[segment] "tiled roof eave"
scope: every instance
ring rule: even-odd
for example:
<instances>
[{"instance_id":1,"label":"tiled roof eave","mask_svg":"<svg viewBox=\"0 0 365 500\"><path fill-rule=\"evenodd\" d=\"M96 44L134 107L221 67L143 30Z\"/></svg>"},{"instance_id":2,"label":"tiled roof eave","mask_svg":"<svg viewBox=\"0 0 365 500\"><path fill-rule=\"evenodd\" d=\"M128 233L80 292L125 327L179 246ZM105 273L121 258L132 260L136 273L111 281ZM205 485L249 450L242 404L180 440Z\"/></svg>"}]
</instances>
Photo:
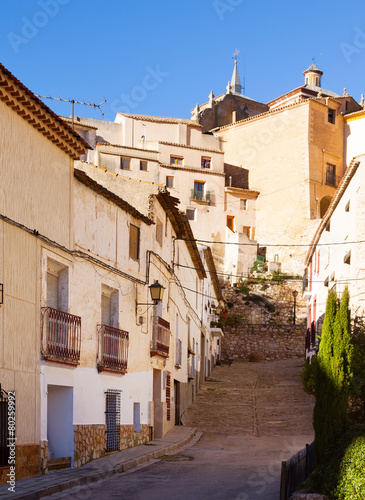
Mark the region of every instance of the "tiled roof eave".
<instances>
[{"instance_id":1,"label":"tiled roof eave","mask_svg":"<svg viewBox=\"0 0 365 500\"><path fill-rule=\"evenodd\" d=\"M203 174L220 176L224 178L226 174L224 173L217 172L211 171L208 169L185 167L179 167L171 165L159 163L159 166L163 168L167 168L172 170L176 170L190 172L195 173L199 172Z\"/></svg>"},{"instance_id":2,"label":"tiled roof eave","mask_svg":"<svg viewBox=\"0 0 365 500\"><path fill-rule=\"evenodd\" d=\"M253 121L257 121L266 117L270 115L275 115L273 114L279 113L287 109L306 105L310 102L314 102L322 106L326 107L326 105L314 98L309 98L301 101L288 104L281 107L275 108L260 114L249 117L238 121L234 123L223 126L218 129L214 132L219 134L220 132L230 128L234 128L242 124Z\"/></svg>"},{"instance_id":3,"label":"tiled roof eave","mask_svg":"<svg viewBox=\"0 0 365 500\"><path fill-rule=\"evenodd\" d=\"M124 200L97 182L87 175L87 173L79 169L75 168L74 171L74 177L79 181L98 194L102 196L121 208L126 212L138 219L149 225L154 223L151 219L140 212L134 207Z\"/></svg>"},{"instance_id":4,"label":"tiled roof eave","mask_svg":"<svg viewBox=\"0 0 365 500\"><path fill-rule=\"evenodd\" d=\"M158 141L158 143L164 145L190 149L199 151L212 153L224 155L224 152L219 150L210 149L196 146L192 146L183 144L174 143L163 141Z\"/></svg>"},{"instance_id":5,"label":"tiled roof eave","mask_svg":"<svg viewBox=\"0 0 365 500\"><path fill-rule=\"evenodd\" d=\"M28 123L72 158L77 159L89 149L91 149L90 145L85 141L57 115L39 99L24 85L17 79L0 63L0 100L9 107Z\"/></svg>"},{"instance_id":6,"label":"tiled roof eave","mask_svg":"<svg viewBox=\"0 0 365 500\"><path fill-rule=\"evenodd\" d=\"M202 125L198 124L191 120L187 119L174 118L168 117L164 117L148 115L142 115L126 113L118 113L119 115L124 116L128 118L137 119L143 121L155 122L162 123L185 124L189 126L193 126L198 128L202 128Z\"/></svg>"}]
</instances>

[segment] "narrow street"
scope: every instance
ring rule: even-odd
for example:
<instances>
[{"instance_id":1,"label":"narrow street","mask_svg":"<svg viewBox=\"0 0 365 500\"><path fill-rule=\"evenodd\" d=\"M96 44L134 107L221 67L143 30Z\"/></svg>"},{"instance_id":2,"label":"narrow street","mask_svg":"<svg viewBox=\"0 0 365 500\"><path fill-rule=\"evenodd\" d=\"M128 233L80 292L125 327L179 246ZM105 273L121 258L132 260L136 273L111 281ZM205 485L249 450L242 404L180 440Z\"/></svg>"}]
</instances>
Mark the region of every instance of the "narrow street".
<instances>
[{"instance_id":1,"label":"narrow street","mask_svg":"<svg viewBox=\"0 0 365 500\"><path fill-rule=\"evenodd\" d=\"M236 361L230 366L217 367L201 389L195 401L184 417L184 425L196 427L201 435L195 442L173 455L169 455L147 466L88 485L51 496L52 499L71 498L79 499L98 498L148 500L166 498L172 495L175 500L275 500L279 499L281 461L288 458L313 440L312 421L313 398L302 392L299 374L302 364L301 358L261 363L253 363Z\"/></svg>"}]
</instances>

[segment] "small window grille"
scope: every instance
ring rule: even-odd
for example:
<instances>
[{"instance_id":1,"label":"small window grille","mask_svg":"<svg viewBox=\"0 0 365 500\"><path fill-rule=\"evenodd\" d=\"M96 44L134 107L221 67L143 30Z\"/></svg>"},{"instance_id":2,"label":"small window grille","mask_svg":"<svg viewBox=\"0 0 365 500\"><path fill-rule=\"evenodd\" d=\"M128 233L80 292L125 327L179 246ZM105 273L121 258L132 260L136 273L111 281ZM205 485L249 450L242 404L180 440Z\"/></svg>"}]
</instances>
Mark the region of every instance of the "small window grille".
<instances>
[{"instance_id":1,"label":"small window grille","mask_svg":"<svg viewBox=\"0 0 365 500\"><path fill-rule=\"evenodd\" d=\"M106 394L106 409L105 413L106 417L106 445L107 451L112 451L119 450L120 442L120 435L119 431L120 423L120 417L121 395L119 390L107 390L105 394Z\"/></svg>"},{"instance_id":2,"label":"small window grille","mask_svg":"<svg viewBox=\"0 0 365 500\"><path fill-rule=\"evenodd\" d=\"M4 284L0 283L0 304L3 304L3 285Z\"/></svg>"}]
</instances>

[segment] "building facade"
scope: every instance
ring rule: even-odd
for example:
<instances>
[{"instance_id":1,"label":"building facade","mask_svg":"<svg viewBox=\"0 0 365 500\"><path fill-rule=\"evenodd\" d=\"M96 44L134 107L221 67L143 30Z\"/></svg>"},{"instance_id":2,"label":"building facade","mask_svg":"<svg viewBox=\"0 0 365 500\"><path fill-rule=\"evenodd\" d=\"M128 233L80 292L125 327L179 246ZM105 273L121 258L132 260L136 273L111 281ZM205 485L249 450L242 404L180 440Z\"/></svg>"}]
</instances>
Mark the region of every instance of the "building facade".
<instances>
[{"instance_id":1,"label":"building facade","mask_svg":"<svg viewBox=\"0 0 365 500\"><path fill-rule=\"evenodd\" d=\"M178 201L161 185L120 177L115 173L75 159L84 158L91 146L41 102L2 66L0 70L1 85L0 98L2 131L0 222L0 328L1 348L0 352L1 416L6 415L10 397L15 393L16 479L50 471L54 466L77 467L110 451L127 448L166 434L180 419L205 376L212 370L216 359L210 353L221 333L210 329L210 321L222 296L211 252L197 248L187 217L177 209ZM6 482L10 467L7 440L9 436L8 418L1 418L0 481ZM160 284L165 291L161 300L153 301L149 291ZM95 129L84 127L83 133L91 143Z\"/></svg>"}]
</instances>

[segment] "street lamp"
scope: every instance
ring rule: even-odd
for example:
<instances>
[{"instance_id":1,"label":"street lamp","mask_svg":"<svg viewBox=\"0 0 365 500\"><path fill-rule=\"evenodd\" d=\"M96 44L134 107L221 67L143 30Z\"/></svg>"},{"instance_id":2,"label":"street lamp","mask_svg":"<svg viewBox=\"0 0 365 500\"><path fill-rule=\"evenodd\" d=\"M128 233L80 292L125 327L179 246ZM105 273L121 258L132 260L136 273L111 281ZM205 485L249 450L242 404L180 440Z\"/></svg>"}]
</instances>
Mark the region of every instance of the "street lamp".
<instances>
[{"instance_id":1,"label":"street lamp","mask_svg":"<svg viewBox=\"0 0 365 500\"><path fill-rule=\"evenodd\" d=\"M294 290L292 293L294 298L294 304L293 321L294 326L296 323L296 298L298 295L298 291Z\"/></svg>"},{"instance_id":2,"label":"street lamp","mask_svg":"<svg viewBox=\"0 0 365 500\"><path fill-rule=\"evenodd\" d=\"M138 303L136 300L136 315L138 310L138 306L149 306L156 305L160 302L162 301L163 296L165 288L157 281L159 280L155 280L155 282L149 286L149 288L151 296L153 303Z\"/></svg>"},{"instance_id":3,"label":"street lamp","mask_svg":"<svg viewBox=\"0 0 365 500\"><path fill-rule=\"evenodd\" d=\"M159 280L155 280L155 283L154 283L149 286L151 297L155 304L156 304L162 300L165 288L157 281Z\"/></svg>"}]
</instances>

